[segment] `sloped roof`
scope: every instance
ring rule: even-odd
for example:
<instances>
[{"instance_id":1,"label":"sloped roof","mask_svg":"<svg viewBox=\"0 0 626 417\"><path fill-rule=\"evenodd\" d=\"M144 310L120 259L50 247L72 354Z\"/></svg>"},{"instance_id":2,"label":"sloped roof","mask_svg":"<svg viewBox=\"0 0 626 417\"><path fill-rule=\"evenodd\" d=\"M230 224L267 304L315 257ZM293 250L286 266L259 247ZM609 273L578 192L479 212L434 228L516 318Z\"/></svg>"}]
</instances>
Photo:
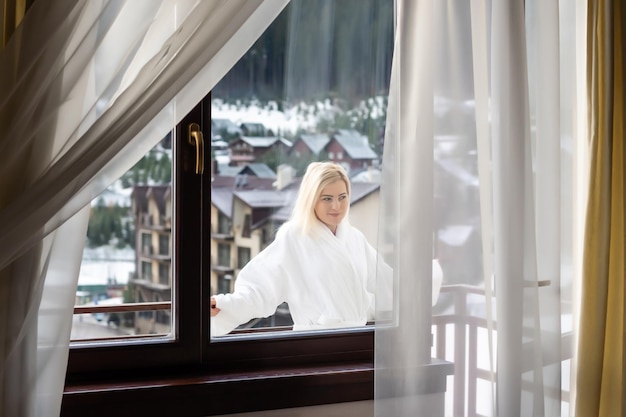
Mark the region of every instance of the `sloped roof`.
<instances>
[{"instance_id":1,"label":"sloped roof","mask_svg":"<svg viewBox=\"0 0 626 417\"><path fill-rule=\"evenodd\" d=\"M229 177L234 177L239 174L241 170L241 166L231 166L227 163L220 163L217 167L217 172L216 176Z\"/></svg>"},{"instance_id":2,"label":"sloped roof","mask_svg":"<svg viewBox=\"0 0 626 417\"><path fill-rule=\"evenodd\" d=\"M297 178L291 183L285 187L282 191L288 193L289 193L290 197L285 205L281 207L272 214L270 218L272 220L283 222L287 221L291 216L301 181L301 178Z\"/></svg>"},{"instance_id":3,"label":"sloped roof","mask_svg":"<svg viewBox=\"0 0 626 417\"><path fill-rule=\"evenodd\" d=\"M241 131L251 136L262 136L266 135L267 128L261 123L253 122L245 122L240 124Z\"/></svg>"},{"instance_id":4,"label":"sloped roof","mask_svg":"<svg viewBox=\"0 0 626 417\"><path fill-rule=\"evenodd\" d=\"M262 178L251 176L247 176L247 185L243 188L236 188L237 177L233 176L227 176L217 175L212 178L211 191L211 203L220 211L230 219L232 215L233 193L238 190L274 190L273 183L275 179L267 178Z\"/></svg>"},{"instance_id":5,"label":"sloped roof","mask_svg":"<svg viewBox=\"0 0 626 417\"><path fill-rule=\"evenodd\" d=\"M366 182L351 182L351 192L350 201L351 205L354 204L380 188L380 184L376 183Z\"/></svg>"},{"instance_id":6,"label":"sloped roof","mask_svg":"<svg viewBox=\"0 0 626 417\"><path fill-rule=\"evenodd\" d=\"M230 188L222 187L217 188L212 188L211 193L211 204L215 206L222 213L229 218L232 218L233 194L233 190Z\"/></svg>"},{"instance_id":7,"label":"sloped roof","mask_svg":"<svg viewBox=\"0 0 626 417\"><path fill-rule=\"evenodd\" d=\"M354 130L343 129L339 129L334 135L333 137L344 149L347 154L353 159L375 159L379 156L370 148L367 137Z\"/></svg>"},{"instance_id":8,"label":"sloped roof","mask_svg":"<svg viewBox=\"0 0 626 417\"><path fill-rule=\"evenodd\" d=\"M276 178L276 174L267 164L263 163L249 163L239 170L239 174L248 173L261 178L269 178L274 179Z\"/></svg>"},{"instance_id":9,"label":"sloped roof","mask_svg":"<svg viewBox=\"0 0 626 417\"><path fill-rule=\"evenodd\" d=\"M330 139L327 135L321 134L302 134L299 138L315 155L319 155L319 154L330 141Z\"/></svg>"},{"instance_id":10,"label":"sloped roof","mask_svg":"<svg viewBox=\"0 0 626 417\"><path fill-rule=\"evenodd\" d=\"M260 137L242 136L238 139L246 143L250 146L254 148L266 148L271 146L280 141L280 142L286 146L291 147L292 143L286 139L274 136L270 137ZM231 146L235 143L238 141L232 141Z\"/></svg>"},{"instance_id":11,"label":"sloped roof","mask_svg":"<svg viewBox=\"0 0 626 417\"><path fill-rule=\"evenodd\" d=\"M160 213L165 213L165 202L170 193L171 185L153 185L151 186L143 185L134 186L131 196L136 208L136 212L146 212L148 209L148 200L153 197Z\"/></svg>"},{"instance_id":12,"label":"sloped roof","mask_svg":"<svg viewBox=\"0 0 626 417\"><path fill-rule=\"evenodd\" d=\"M233 194L240 199L251 208L278 208L286 205L295 197L289 192L274 190L236 190Z\"/></svg>"},{"instance_id":13,"label":"sloped roof","mask_svg":"<svg viewBox=\"0 0 626 417\"><path fill-rule=\"evenodd\" d=\"M133 187L133 192L132 190L131 196L136 212L143 212L147 211L147 199L146 195L149 188L149 186L142 185L138 185Z\"/></svg>"},{"instance_id":14,"label":"sloped roof","mask_svg":"<svg viewBox=\"0 0 626 417\"><path fill-rule=\"evenodd\" d=\"M235 175L215 175L212 179L212 188L227 188L234 189L238 181L237 176ZM273 189L274 179L270 178L264 178L252 176L248 175L247 180L247 185L244 187L247 189Z\"/></svg>"},{"instance_id":15,"label":"sloped roof","mask_svg":"<svg viewBox=\"0 0 626 417\"><path fill-rule=\"evenodd\" d=\"M147 194L147 198L153 197L157 205L159 212L163 214L165 213L165 204L166 196L168 195L169 185L163 186L151 186L148 190Z\"/></svg>"}]
</instances>

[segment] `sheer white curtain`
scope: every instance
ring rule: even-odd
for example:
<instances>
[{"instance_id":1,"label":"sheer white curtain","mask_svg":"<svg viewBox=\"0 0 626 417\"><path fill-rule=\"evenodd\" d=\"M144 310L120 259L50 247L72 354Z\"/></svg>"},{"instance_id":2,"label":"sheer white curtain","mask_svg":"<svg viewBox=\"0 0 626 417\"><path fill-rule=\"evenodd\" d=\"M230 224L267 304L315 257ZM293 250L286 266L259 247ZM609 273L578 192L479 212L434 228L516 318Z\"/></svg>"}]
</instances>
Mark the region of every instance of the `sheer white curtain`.
<instances>
[{"instance_id":1,"label":"sheer white curtain","mask_svg":"<svg viewBox=\"0 0 626 417\"><path fill-rule=\"evenodd\" d=\"M210 0L134 0L130 1L104 0L35 2L0 57L0 188L0 416L56 415L60 410L76 285L86 228L89 202L159 141L205 95L252 44L289 0Z\"/></svg>"},{"instance_id":2,"label":"sheer white curtain","mask_svg":"<svg viewBox=\"0 0 626 417\"><path fill-rule=\"evenodd\" d=\"M539 416L568 415L570 364L573 331L572 310L572 288L577 275L573 254L580 238L575 201L577 142L574 135L579 111L575 106L578 89L576 67L576 42L582 27L576 25L576 2L474 0L470 2L421 0L396 1L396 37L383 165L381 224L381 246L397 271L395 279L396 312L393 324L376 325L376 416L442 415ZM437 393L431 372L435 357L454 363L444 399ZM438 257L444 273L444 289L431 312L430 306L430 256Z\"/></svg>"}]
</instances>

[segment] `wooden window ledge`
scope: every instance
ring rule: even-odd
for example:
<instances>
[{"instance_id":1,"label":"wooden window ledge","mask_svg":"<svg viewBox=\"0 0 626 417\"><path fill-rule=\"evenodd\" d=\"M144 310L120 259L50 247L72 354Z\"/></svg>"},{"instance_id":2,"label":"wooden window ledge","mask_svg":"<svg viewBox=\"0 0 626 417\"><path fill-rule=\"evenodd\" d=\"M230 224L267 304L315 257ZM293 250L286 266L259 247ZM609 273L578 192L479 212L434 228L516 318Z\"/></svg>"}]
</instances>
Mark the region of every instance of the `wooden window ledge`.
<instances>
[{"instance_id":1,"label":"wooden window ledge","mask_svg":"<svg viewBox=\"0 0 626 417\"><path fill-rule=\"evenodd\" d=\"M178 415L193 416L205 416L307 406L374 399L374 371L371 363L342 364L335 366L317 366L309 368L290 368L231 373L217 373L205 371L181 371L164 375L156 375L110 377L96 381L68 382L65 387L61 412L61 417L82 416L135 416L139 415L168 416Z\"/></svg>"}]
</instances>

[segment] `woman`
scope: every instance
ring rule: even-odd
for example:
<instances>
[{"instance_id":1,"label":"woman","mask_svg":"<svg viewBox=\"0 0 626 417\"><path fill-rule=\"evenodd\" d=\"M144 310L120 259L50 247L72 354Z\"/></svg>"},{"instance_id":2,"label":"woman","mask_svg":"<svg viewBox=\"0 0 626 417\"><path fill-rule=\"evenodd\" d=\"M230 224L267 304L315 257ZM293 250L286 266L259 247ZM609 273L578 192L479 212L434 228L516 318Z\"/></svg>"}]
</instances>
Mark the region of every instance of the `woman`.
<instances>
[{"instance_id":1,"label":"woman","mask_svg":"<svg viewBox=\"0 0 626 417\"><path fill-rule=\"evenodd\" d=\"M350 182L346 172L340 165L328 162L314 162L309 165L303 178L291 217L279 230L274 241L246 265L240 272L235 282L235 291L231 294L220 294L211 298L211 334L215 336L225 334L253 318L266 317L274 313L277 306L284 302L288 303L294 324L292 330L306 330L361 326L374 317L374 306L375 280L377 276L391 277L391 270L380 258L361 232L350 225L347 218L350 202Z\"/></svg>"}]
</instances>

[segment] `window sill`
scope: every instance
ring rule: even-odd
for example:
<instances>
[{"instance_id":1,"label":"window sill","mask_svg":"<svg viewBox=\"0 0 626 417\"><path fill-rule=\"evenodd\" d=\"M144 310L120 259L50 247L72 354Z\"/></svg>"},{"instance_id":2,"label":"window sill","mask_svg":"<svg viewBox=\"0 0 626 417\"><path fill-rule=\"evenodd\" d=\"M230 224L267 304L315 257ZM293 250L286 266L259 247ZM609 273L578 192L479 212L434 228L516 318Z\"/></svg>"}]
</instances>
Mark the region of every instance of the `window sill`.
<instances>
[{"instance_id":1,"label":"window sill","mask_svg":"<svg viewBox=\"0 0 626 417\"><path fill-rule=\"evenodd\" d=\"M356 401L374 399L374 373L372 362L349 363L342 363L337 365L259 370L252 372L219 373L203 371L180 371L166 375L146 375L142 377L121 377L93 382L86 381L68 383L65 388L60 416L109 416L164 415L206 416Z\"/></svg>"}]
</instances>

